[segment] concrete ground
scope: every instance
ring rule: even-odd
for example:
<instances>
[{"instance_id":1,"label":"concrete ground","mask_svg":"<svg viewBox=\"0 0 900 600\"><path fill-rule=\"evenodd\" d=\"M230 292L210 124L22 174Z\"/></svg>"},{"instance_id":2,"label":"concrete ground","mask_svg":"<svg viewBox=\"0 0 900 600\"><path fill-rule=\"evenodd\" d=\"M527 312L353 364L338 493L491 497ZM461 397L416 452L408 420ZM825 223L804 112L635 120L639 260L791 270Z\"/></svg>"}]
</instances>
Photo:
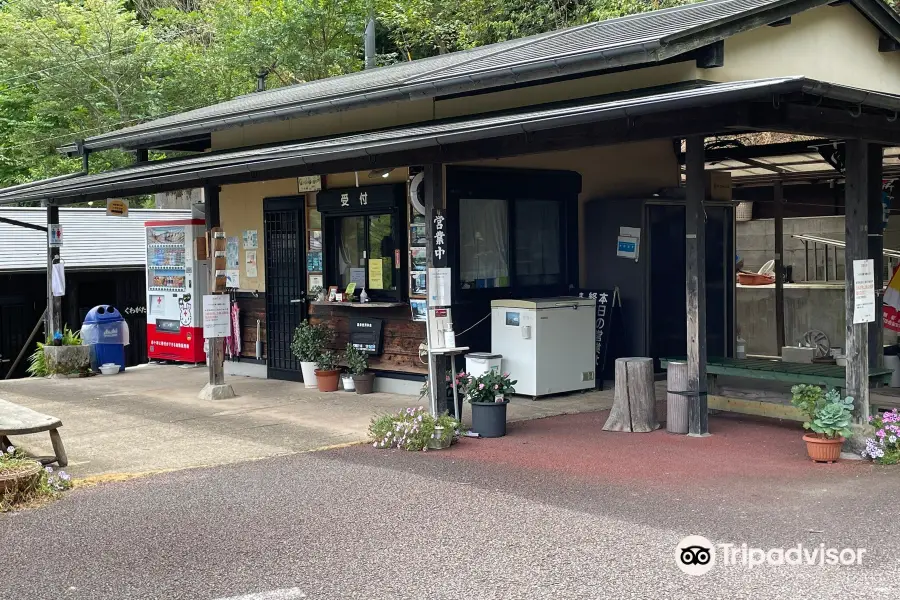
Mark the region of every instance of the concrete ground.
<instances>
[{"instance_id":1,"label":"concrete ground","mask_svg":"<svg viewBox=\"0 0 900 600\"><path fill-rule=\"evenodd\" d=\"M367 428L372 416L423 404L416 397L378 393L364 396L346 392L322 393L293 382L235 377L228 378L238 398L211 402L196 398L207 377L207 370L167 365L145 365L115 376L77 379L29 379L0 382L0 397L61 419L64 425L60 431L70 460L69 472L76 476L141 472L230 463L301 452L367 440ZM610 408L612 391L561 396L539 401L514 397L508 415L511 421ZM52 454L47 433L12 438L12 442L39 456Z\"/></svg>"},{"instance_id":2,"label":"concrete ground","mask_svg":"<svg viewBox=\"0 0 900 600\"><path fill-rule=\"evenodd\" d=\"M365 445L204 469L196 469L75 490L45 508L0 516L0 547L9 549L0 583L0 598L22 600L68 599L73 600L266 600L370 598L592 599L770 598L774 599L893 598L900 594L896 572L900 547L893 525L900 470L857 461L818 466L805 458L799 428L711 417L712 437L700 439L657 432L646 434L601 432L606 412L512 423L505 439L464 439L447 451L421 453L375 449ZM866 548L862 563L850 566L722 566L718 552L713 570L699 578L683 574L675 565L675 545L686 535L703 535L714 543L763 548Z\"/></svg>"}]
</instances>

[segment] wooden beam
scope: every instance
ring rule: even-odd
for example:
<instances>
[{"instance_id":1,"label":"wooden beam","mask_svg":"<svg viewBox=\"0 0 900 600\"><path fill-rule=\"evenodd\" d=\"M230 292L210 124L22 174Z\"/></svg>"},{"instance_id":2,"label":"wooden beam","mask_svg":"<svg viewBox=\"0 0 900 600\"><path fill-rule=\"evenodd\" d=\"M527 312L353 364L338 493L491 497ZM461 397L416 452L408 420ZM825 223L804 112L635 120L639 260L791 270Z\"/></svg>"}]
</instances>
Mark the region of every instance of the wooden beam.
<instances>
[{"instance_id":1,"label":"wooden beam","mask_svg":"<svg viewBox=\"0 0 900 600\"><path fill-rule=\"evenodd\" d=\"M787 17L780 19L769 24L770 27L780 27L790 25L792 21L792 17Z\"/></svg>"},{"instance_id":2,"label":"wooden beam","mask_svg":"<svg viewBox=\"0 0 900 600\"><path fill-rule=\"evenodd\" d=\"M743 162L749 159L765 158L777 156L786 156L816 152L816 147L823 145L830 145L833 140L822 138L795 142L786 142L770 144L752 145L736 147L728 147L706 148L706 160L708 164L728 160L734 160ZM684 164L685 156L683 152L677 151L680 164ZM789 163L782 163L782 166Z\"/></svg>"},{"instance_id":3,"label":"wooden beam","mask_svg":"<svg viewBox=\"0 0 900 600\"><path fill-rule=\"evenodd\" d=\"M870 144L868 150L868 192L867 196L868 242L868 257L874 261L874 284L876 296L875 323L868 325L869 367L878 369L884 365L884 329L882 325L882 314L884 279L884 258L883 254L884 208L882 197L883 148L878 145Z\"/></svg>"},{"instance_id":4,"label":"wooden beam","mask_svg":"<svg viewBox=\"0 0 900 600\"><path fill-rule=\"evenodd\" d=\"M900 145L900 120L892 122L888 120L888 116L866 112L855 116L848 110L791 104L784 104L777 109L770 104L759 103L750 107L747 127L760 131L772 131L808 135L827 138L860 139L891 146Z\"/></svg>"},{"instance_id":5,"label":"wooden beam","mask_svg":"<svg viewBox=\"0 0 900 600\"><path fill-rule=\"evenodd\" d=\"M16 226L39 231L46 232L48 231L47 227L21 221L4 217L0 217L0 223L3 223Z\"/></svg>"},{"instance_id":6,"label":"wooden beam","mask_svg":"<svg viewBox=\"0 0 900 600\"><path fill-rule=\"evenodd\" d=\"M708 436L707 380L706 375L707 350L706 329L706 294L705 217L704 202L706 194L704 171L705 164L704 149L704 139L701 135L687 138L687 153L686 174L687 194L685 230L686 234L687 340L689 407L689 436Z\"/></svg>"},{"instance_id":7,"label":"wooden beam","mask_svg":"<svg viewBox=\"0 0 900 600\"><path fill-rule=\"evenodd\" d=\"M715 68L724 66L725 52L724 40L719 40L697 50L696 57L696 64L697 68L705 69L710 68Z\"/></svg>"},{"instance_id":8,"label":"wooden beam","mask_svg":"<svg viewBox=\"0 0 900 600\"><path fill-rule=\"evenodd\" d=\"M782 349L785 345L784 284L784 233L783 229L784 215L784 198L783 185L781 181L776 181L773 187L775 220L774 219L775 235L775 311L776 341L778 354L781 355Z\"/></svg>"},{"instance_id":9,"label":"wooden beam","mask_svg":"<svg viewBox=\"0 0 900 600\"><path fill-rule=\"evenodd\" d=\"M896 40L892 38L885 36L881 36L879 39L878 51L882 53L894 52L900 50L900 43Z\"/></svg>"},{"instance_id":10,"label":"wooden beam","mask_svg":"<svg viewBox=\"0 0 900 600\"><path fill-rule=\"evenodd\" d=\"M854 260L868 259L868 199L870 187L869 182L869 144L859 139L851 139L846 142L847 153L845 195L845 293L846 363L846 392L855 399L856 415L859 422L865 422L869 414L868 382L869 372L868 347L868 323L854 324L855 293L854 278Z\"/></svg>"}]
</instances>

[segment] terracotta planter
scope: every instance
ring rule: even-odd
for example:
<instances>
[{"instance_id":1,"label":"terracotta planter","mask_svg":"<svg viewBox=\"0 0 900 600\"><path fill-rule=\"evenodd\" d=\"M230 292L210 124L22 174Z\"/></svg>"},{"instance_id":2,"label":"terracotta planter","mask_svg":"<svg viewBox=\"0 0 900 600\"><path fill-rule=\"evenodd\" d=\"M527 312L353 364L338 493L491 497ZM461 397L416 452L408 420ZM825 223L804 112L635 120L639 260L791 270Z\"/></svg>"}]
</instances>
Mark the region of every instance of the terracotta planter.
<instances>
[{"instance_id":1,"label":"terracotta planter","mask_svg":"<svg viewBox=\"0 0 900 600\"><path fill-rule=\"evenodd\" d=\"M19 470L6 474L0 474L0 496L12 495L14 498L36 483L43 468L41 464L35 461L31 464L23 467Z\"/></svg>"},{"instance_id":2,"label":"terracotta planter","mask_svg":"<svg viewBox=\"0 0 900 600\"><path fill-rule=\"evenodd\" d=\"M803 436L803 439L806 443L808 454L812 461L830 463L836 462L840 459L841 449L845 438L841 437L834 439L825 438L821 437L817 434L811 433Z\"/></svg>"},{"instance_id":3,"label":"terracotta planter","mask_svg":"<svg viewBox=\"0 0 900 600\"><path fill-rule=\"evenodd\" d=\"M353 378L355 385L357 394L369 394L373 392L375 374L370 372L359 375L354 375Z\"/></svg>"},{"instance_id":4,"label":"terracotta planter","mask_svg":"<svg viewBox=\"0 0 900 600\"><path fill-rule=\"evenodd\" d=\"M338 370L325 371L317 369L315 372L318 388L321 392L333 392L338 390L339 385L340 371Z\"/></svg>"}]
</instances>

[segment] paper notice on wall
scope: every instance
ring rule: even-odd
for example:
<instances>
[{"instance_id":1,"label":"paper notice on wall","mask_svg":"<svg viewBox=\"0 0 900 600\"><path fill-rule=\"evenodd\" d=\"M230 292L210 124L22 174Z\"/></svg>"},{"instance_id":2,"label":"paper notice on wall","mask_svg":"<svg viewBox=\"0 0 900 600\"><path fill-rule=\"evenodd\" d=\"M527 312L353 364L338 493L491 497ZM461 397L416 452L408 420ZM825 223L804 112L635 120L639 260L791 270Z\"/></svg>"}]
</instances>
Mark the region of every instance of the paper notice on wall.
<instances>
[{"instance_id":1,"label":"paper notice on wall","mask_svg":"<svg viewBox=\"0 0 900 600\"><path fill-rule=\"evenodd\" d=\"M225 284L227 288L234 288L236 289L240 287L239 279L240 275L240 271L237 269L228 269L225 271L226 277L226 284Z\"/></svg>"},{"instance_id":2,"label":"paper notice on wall","mask_svg":"<svg viewBox=\"0 0 900 600\"><path fill-rule=\"evenodd\" d=\"M432 307L441 306L451 306L451 268L445 267L443 268L429 268L428 273L427 289L429 301L428 305Z\"/></svg>"},{"instance_id":3,"label":"paper notice on wall","mask_svg":"<svg viewBox=\"0 0 900 600\"><path fill-rule=\"evenodd\" d=\"M853 319L853 324L859 324L875 322L875 312L876 302L874 280L874 262L871 258L867 260L853 260L854 289L855 301Z\"/></svg>"},{"instance_id":4,"label":"paper notice on wall","mask_svg":"<svg viewBox=\"0 0 900 600\"><path fill-rule=\"evenodd\" d=\"M257 257L257 250L247 250L245 253L245 273L248 278L258 278Z\"/></svg>"},{"instance_id":5,"label":"paper notice on wall","mask_svg":"<svg viewBox=\"0 0 900 600\"><path fill-rule=\"evenodd\" d=\"M203 332L204 338L223 338L228 336L230 332L230 299L228 295L203 295Z\"/></svg>"},{"instance_id":6,"label":"paper notice on wall","mask_svg":"<svg viewBox=\"0 0 900 600\"><path fill-rule=\"evenodd\" d=\"M362 289L366 287L366 270L363 268L350 267L350 282L356 284L357 289Z\"/></svg>"},{"instance_id":7,"label":"paper notice on wall","mask_svg":"<svg viewBox=\"0 0 900 600\"><path fill-rule=\"evenodd\" d=\"M379 290L384 289L383 282L383 261L379 258L377 259L370 259L368 262L369 288L375 290Z\"/></svg>"},{"instance_id":8,"label":"paper notice on wall","mask_svg":"<svg viewBox=\"0 0 900 600\"><path fill-rule=\"evenodd\" d=\"M226 269L239 269L239 238L235 237L227 238L226 247Z\"/></svg>"}]
</instances>

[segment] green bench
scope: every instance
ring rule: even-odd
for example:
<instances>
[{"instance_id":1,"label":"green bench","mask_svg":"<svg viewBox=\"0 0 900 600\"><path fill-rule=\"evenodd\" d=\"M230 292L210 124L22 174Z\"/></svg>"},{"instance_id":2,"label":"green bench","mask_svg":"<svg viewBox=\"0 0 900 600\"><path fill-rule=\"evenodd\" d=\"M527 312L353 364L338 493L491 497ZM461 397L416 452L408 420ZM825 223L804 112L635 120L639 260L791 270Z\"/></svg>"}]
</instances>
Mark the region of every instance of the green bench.
<instances>
[{"instance_id":1,"label":"green bench","mask_svg":"<svg viewBox=\"0 0 900 600\"><path fill-rule=\"evenodd\" d=\"M720 375L782 382L793 384L812 384L841 389L845 389L845 367L825 364L787 363L777 360L747 358L749 359L709 358L707 362L707 374L713 378ZM880 384L890 383L892 371L884 368L869 368L870 387L876 387ZM687 358L664 358L660 360L662 368L666 369L669 362L684 362Z\"/></svg>"}]
</instances>

